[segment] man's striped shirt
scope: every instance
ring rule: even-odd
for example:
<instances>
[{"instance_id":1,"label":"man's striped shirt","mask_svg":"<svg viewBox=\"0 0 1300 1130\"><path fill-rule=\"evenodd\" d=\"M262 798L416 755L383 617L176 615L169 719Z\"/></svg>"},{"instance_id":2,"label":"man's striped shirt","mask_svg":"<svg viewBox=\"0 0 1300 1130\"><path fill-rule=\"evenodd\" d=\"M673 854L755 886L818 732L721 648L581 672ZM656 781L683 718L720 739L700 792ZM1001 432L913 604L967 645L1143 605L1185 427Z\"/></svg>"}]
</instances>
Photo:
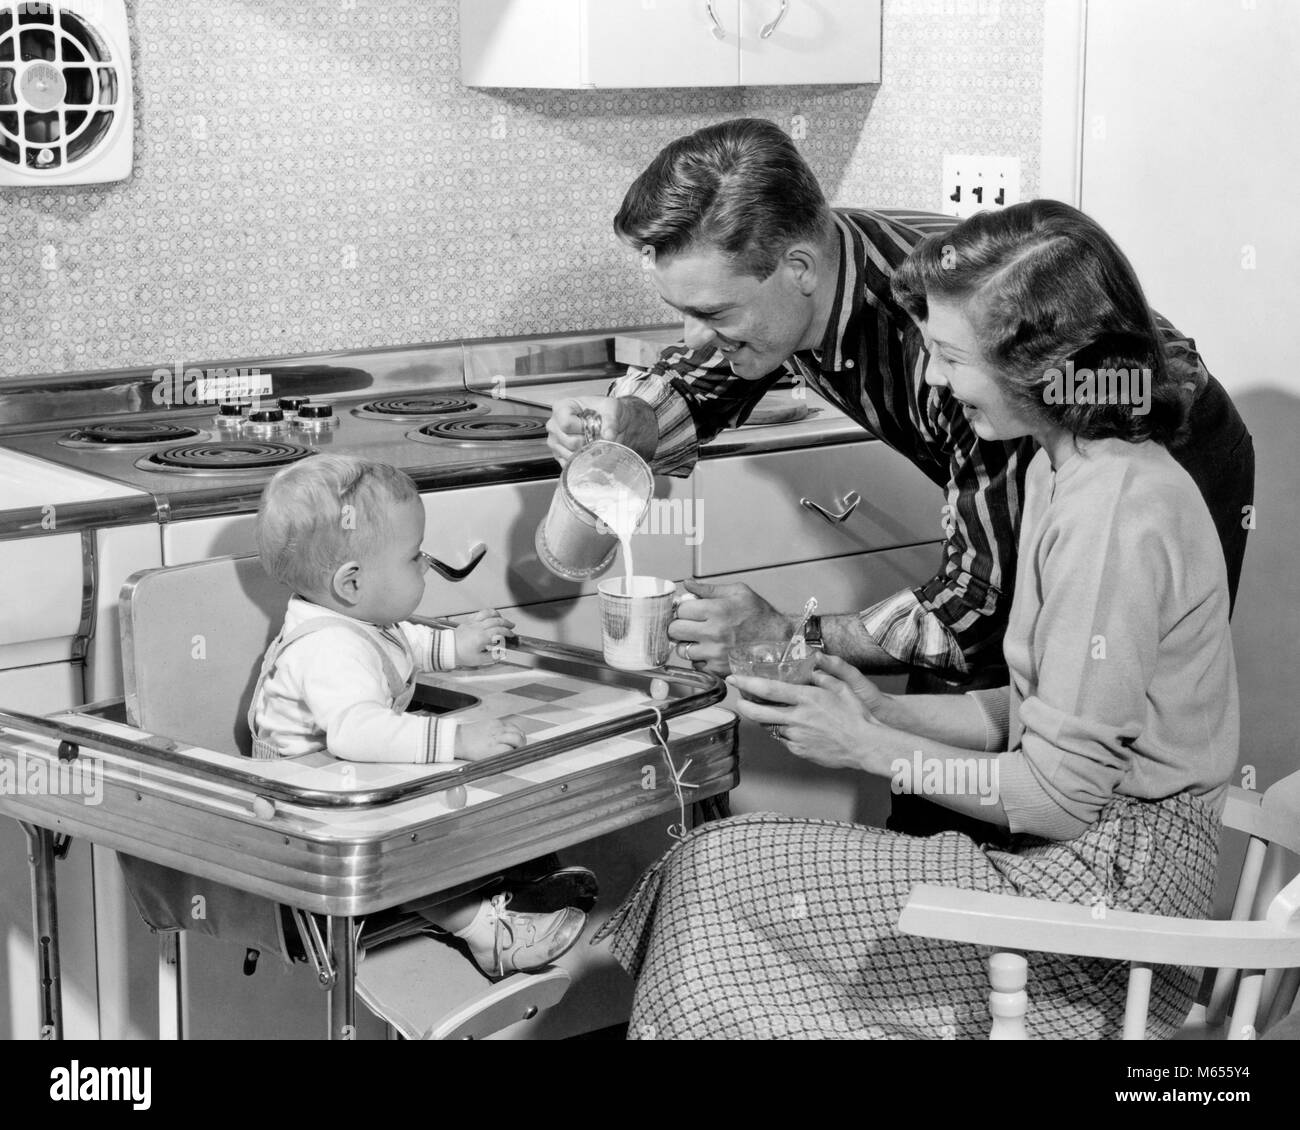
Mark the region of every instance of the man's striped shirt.
<instances>
[{"instance_id":1,"label":"man's striped shirt","mask_svg":"<svg viewBox=\"0 0 1300 1130\"><path fill-rule=\"evenodd\" d=\"M943 564L932 578L858 613L864 629L885 652L907 665L930 669L958 681L979 667L1001 664L1001 643L1013 590L1024 474L1037 446L1030 436L1008 443L980 440L950 389L925 384L927 357L919 332L889 291L892 273L925 234L951 229L957 220L927 213L836 209L834 215L841 251L836 291L821 349L797 351L779 371L754 380L734 376L723 354L711 348L692 351L681 345L668 348L649 371L632 370L612 386L611 395L634 395L653 405L661 437L653 465L659 473L688 476L698 457L698 446L724 429L741 425L768 389L788 372L799 378L870 433L906 456L945 492ZM1208 375L1192 343L1157 315L1171 364L1193 397L1205 387Z\"/></svg>"}]
</instances>

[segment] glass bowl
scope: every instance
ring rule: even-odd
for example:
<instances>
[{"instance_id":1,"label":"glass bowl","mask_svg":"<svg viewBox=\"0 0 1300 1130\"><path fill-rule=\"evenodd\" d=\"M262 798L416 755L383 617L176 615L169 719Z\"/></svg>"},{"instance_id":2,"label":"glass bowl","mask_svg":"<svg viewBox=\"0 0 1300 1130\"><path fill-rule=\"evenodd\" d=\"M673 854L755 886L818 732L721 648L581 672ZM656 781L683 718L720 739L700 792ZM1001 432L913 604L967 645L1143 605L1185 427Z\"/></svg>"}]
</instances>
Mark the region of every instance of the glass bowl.
<instances>
[{"instance_id":1,"label":"glass bowl","mask_svg":"<svg viewBox=\"0 0 1300 1130\"><path fill-rule=\"evenodd\" d=\"M808 648L803 657L782 662L780 658L789 640L776 641L764 641L738 646L729 651L728 656L732 674L765 678L793 684L810 684L816 665L816 651ZM745 695L753 701L762 703L766 700Z\"/></svg>"}]
</instances>

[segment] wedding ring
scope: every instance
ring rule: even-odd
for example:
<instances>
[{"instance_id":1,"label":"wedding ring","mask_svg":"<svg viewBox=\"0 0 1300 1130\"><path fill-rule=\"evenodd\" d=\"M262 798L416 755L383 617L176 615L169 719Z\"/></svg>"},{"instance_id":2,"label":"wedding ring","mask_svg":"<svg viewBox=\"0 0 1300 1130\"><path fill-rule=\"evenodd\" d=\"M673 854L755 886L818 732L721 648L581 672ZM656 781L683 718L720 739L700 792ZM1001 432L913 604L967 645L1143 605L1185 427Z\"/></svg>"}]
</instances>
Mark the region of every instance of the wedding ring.
<instances>
[{"instance_id":1,"label":"wedding ring","mask_svg":"<svg viewBox=\"0 0 1300 1130\"><path fill-rule=\"evenodd\" d=\"M692 646L694 641L687 641L678 645L678 652L679 656L688 662L692 662L690 652Z\"/></svg>"},{"instance_id":2,"label":"wedding ring","mask_svg":"<svg viewBox=\"0 0 1300 1130\"><path fill-rule=\"evenodd\" d=\"M777 740L784 743L787 739L783 733L781 725L768 725L766 728L771 736Z\"/></svg>"}]
</instances>

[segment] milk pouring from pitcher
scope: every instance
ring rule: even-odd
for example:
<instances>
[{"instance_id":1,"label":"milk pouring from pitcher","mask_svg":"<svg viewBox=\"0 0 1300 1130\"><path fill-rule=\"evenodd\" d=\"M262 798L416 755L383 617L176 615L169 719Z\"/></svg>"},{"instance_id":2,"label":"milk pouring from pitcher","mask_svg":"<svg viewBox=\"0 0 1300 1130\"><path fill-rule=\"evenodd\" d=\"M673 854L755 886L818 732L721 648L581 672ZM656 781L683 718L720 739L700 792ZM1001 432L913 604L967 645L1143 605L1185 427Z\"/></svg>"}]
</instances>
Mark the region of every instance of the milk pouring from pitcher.
<instances>
[{"instance_id":1,"label":"milk pouring from pitcher","mask_svg":"<svg viewBox=\"0 0 1300 1130\"><path fill-rule=\"evenodd\" d=\"M583 416L585 445L569 460L562 473L547 514L537 530L535 543L539 558L550 572L567 579L582 580L596 576L608 569L621 542L624 549L624 567L631 578L631 537L644 518L654 493L654 481L649 466L636 452L621 444L598 439L601 419L593 412Z\"/></svg>"}]
</instances>

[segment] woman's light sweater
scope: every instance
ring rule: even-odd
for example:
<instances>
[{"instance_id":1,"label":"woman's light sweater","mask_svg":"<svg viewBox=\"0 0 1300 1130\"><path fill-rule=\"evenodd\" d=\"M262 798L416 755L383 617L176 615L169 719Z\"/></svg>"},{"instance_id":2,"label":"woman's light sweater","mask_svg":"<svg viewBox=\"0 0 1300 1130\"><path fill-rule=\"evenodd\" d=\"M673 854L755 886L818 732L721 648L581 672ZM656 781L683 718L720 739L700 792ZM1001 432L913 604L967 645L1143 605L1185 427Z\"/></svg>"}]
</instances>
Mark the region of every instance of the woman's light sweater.
<instances>
[{"instance_id":1,"label":"woman's light sweater","mask_svg":"<svg viewBox=\"0 0 1300 1130\"><path fill-rule=\"evenodd\" d=\"M1086 829L1115 794L1155 800L1190 791L1220 813L1238 756L1239 720L1236 674L1228 620L1229 601L1224 560L1213 521L1193 480L1161 444L1107 439L1082 442L1055 472L1044 449L1028 467L1013 604L1004 643L1010 687L972 693L989 723L987 749L999 749L999 791L1012 831L1068 840Z\"/></svg>"}]
</instances>

